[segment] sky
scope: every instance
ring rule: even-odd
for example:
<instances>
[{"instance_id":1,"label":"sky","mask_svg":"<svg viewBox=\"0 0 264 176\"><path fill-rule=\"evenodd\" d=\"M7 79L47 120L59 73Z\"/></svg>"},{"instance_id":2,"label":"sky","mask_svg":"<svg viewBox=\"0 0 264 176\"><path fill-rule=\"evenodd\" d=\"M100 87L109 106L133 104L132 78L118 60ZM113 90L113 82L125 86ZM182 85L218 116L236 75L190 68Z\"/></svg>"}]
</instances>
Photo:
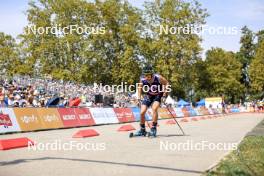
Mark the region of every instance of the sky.
<instances>
[{"instance_id":1,"label":"sky","mask_svg":"<svg viewBox=\"0 0 264 176\"><path fill-rule=\"evenodd\" d=\"M205 51L213 47L219 47L229 51L233 51L235 52L239 50L240 46L239 42L241 34L240 30L243 26L247 25L250 29L256 32L264 28L264 0L198 0L202 5L203 8L206 8L210 15L210 16L206 18L206 24L208 28L212 27L216 28L219 27L223 27L227 29L232 28L232 27L239 30L236 34L219 35L206 33L202 34L202 38L203 56ZM28 7L28 0L11 0L7 1L0 1L0 31L15 37L19 34L22 33L23 27L27 25L27 18L25 14ZM128 0L131 4L139 8L143 8L144 0Z\"/></svg>"}]
</instances>

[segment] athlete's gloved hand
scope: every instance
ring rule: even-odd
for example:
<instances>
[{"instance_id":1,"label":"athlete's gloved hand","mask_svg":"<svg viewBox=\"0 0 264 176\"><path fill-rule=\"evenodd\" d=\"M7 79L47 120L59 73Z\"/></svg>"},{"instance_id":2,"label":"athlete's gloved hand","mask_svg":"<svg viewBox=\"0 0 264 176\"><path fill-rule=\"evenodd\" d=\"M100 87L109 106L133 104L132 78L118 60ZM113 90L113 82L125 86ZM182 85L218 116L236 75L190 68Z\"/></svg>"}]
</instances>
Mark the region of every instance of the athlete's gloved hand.
<instances>
[{"instance_id":1,"label":"athlete's gloved hand","mask_svg":"<svg viewBox=\"0 0 264 176\"><path fill-rule=\"evenodd\" d=\"M137 99L138 106L139 105L141 105L142 100L141 99Z\"/></svg>"},{"instance_id":2,"label":"athlete's gloved hand","mask_svg":"<svg viewBox=\"0 0 264 176\"><path fill-rule=\"evenodd\" d=\"M167 98L167 96L162 96L161 98L161 102L164 103L165 103L165 102Z\"/></svg>"}]
</instances>

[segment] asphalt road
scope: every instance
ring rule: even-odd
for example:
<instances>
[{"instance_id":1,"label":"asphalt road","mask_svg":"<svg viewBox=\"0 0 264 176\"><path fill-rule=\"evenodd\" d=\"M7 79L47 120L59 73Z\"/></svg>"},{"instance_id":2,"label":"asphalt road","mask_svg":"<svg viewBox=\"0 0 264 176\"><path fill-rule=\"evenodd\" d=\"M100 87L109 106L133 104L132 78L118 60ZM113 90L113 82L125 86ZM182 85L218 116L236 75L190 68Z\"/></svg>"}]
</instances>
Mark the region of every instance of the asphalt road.
<instances>
[{"instance_id":1,"label":"asphalt road","mask_svg":"<svg viewBox=\"0 0 264 176\"><path fill-rule=\"evenodd\" d=\"M129 132L117 132L117 130L122 124L89 127L35 132L1 135L0 139L4 139L20 137L27 137L38 143L35 148L24 148L2 151L0 151L0 176L62 176L68 176L72 175L85 176L119 175L126 176L153 176L164 175L168 176L173 175L200 175L211 166L218 162L221 158L232 150L242 139L251 130L264 118L264 114L242 113L204 120L185 122L180 123L187 136L182 136L180 131L176 125L169 125L165 124L166 120L160 120L158 131L158 138L152 138L143 137L133 138L128 138ZM100 133L100 136L89 138L72 138L73 134L80 130L93 129ZM131 123L134 127L138 128L138 123Z\"/></svg>"}]
</instances>

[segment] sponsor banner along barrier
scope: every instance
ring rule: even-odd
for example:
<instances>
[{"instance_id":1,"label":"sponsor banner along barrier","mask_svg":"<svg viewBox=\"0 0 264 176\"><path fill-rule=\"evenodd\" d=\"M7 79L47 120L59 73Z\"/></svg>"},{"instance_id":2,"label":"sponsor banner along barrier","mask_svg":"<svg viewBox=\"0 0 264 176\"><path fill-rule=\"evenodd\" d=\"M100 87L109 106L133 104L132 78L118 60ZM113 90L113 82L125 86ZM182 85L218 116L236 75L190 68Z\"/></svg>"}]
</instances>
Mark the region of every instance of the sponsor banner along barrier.
<instances>
[{"instance_id":1,"label":"sponsor banner along barrier","mask_svg":"<svg viewBox=\"0 0 264 176\"><path fill-rule=\"evenodd\" d=\"M86 126L90 126L98 124L105 124L118 123L138 121L140 120L140 110L137 106L133 108L12 108L0 108L0 133L14 132L19 131L31 131L44 129L67 128L71 127ZM167 108L159 108L158 111L159 119L166 119L172 118L171 112L174 117L180 118L183 117L192 117L198 115L202 115L217 114L222 113L222 109L208 108L209 109L202 107L198 108L190 109L184 108L170 108L171 114ZM242 110L238 108L233 108L225 111L226 113L254 111L251 109L246 109ZM146 113L145 118L147 121L152 120L152 110L153 109L149 108Z\"/></svg>"},{"instance_id":2,"label":"sponsor banner along barrier","mask_svg":"<svg viewBox=\"0 0 264 176\"><path fill-rule=\"evenodd\" d=\"M21 131L32 131L41 129L45 129L44 123L40 118L37 111L37 108L13 108L15 115L20 127Z\"/></svg>"},{"instance_id":3,"label":"sponsor banner along barrier","mask_svg":"<svg viewBox=\"0 0 264 176\"><path fill-rule=\"evenodd\" d=\"M225 109L225 113L227 113L227 114L232 112L229 110L231 109Z\"/></svg>"},{"instance_id":4,"label":"sponsor banner along barrier","mask_svg":"<svg viewBox=\"0 0 264 176\"><path fill-rule=\"evenodd\" d=\"M74 111L79 121L80 126L90 126L95 125L95 122L89 109L87 108L74 108Z\"/></svg>"},{"instance_id":5,"label":"sponsor banner along barrier","mask_svg":"<svg viewBox=\"0 0 264 176\"><path fill-rule=\"evenodd\" d=\"M149 108L146 113L146 117L145 117L147 121L153 120L152 119L152 110L153 109Z\"/></svg>"},{"instance_id":6,"label":"sponsor banner along barrier","mask_svg":"<svg viewBox=\"0 0 264 176\"><path fill-rule=\"evenodd\" d=\"M135 107L131 108L131 109L135 119L135 121L139 121L140 119L140 109L138 107Z\"/></svg>"},{"instance_id":7,"label":"sponsor banner along barrier","mask_svg":"<svg viewBox=\"0 0 264 176\"><path fill-rule=\"evenodd\" d=\"M182 112L181 108L173 108L176 115L176 117L184 117L184 113Z\"/></svg>"},{"instance_id":8,"label":"sponsor banner along barrier","mask_svg":"<svg viewBox=\"0 0 264 176\"><path fill-rule=\"evenodd\" d=\"M21 131L20 127L18 123L15 115L13 109L9 108L0 108L0 133L15 132Z\"/></svg>"},{"instance_id":9,"label":"sponsor banner along barrier","mask_svg":"<svg viewBox=\"0 0 264 176\"><path fill-rule=\"evenodd\" d=\"M91 108L89 109L96 124L102 124L117 123L119 122L115 113L113 109L111 108Z\"/></svg>"},{"instance_id":10,"label":"sponsor banner along barrier","mask_svg":"<svg viewBox=\"0 0 264 176\"><path fill-rule=\"evenodd\" d=\"M217 113L220 114L222 113L222 108L218 108L220 109L216 109Z\"/></svg>"},{"instance_id":11,"label":"sponsor banner along barrier","mask_svg":"<svg viewBox=\"0 0 264 176\"><path fill-rule=\"evenodd\" d=\"M123 122L131 122L135 121L135 118L133 113L131 109L129 108L115 108L113 109L116 115L118 120L122 123Z\"/></svg>"},{"instance_id":12,"label":"sponsor banner along barrier","mask_svg":"<svg viewBox=\"0 0 264 176\"><path fill-rule=\"evenodd\" d=\"M81 126L81 125L78 119L76 114L75 113L74 108L60 108L58 109L57 109L60 115L60 117L65 128L66 127L74 127Z\"/></svg>"},{"instance_id":13,"label":"sponsor banner along barrier","mask_svg":"<svg viewBox=\"0 0 264 176\"><path fill-rule=\"evenodd\" d=\"M219 114L218 110L216 108L212 108L213 114Z\"/></svg>"},{"instance_id":14,"label":"sponsor banner along barrier","mask_svg":"<svg viewBox=\"0 0 264 176\"><path fill-rule=\"evenodd\" d=\"M191 117L192 116L197 116L197 113L193 110L195 109L190 108L188 111Z\"/></svg>"},{"instance_id":15,"label":"sponsor banner along barrier","mask_svg":"<svg viewBox=\"0 0 264 176\"><path fill-rule=\"evenodd\" d=\"M205 115L203 110L199 108L196 108L196 110L198 113L197 114L201 115Z\"/></svg>"},{"instance_id":16,"label":"sponsor banner along barrier","mask_svg":"<svg viewBox=\"0 0 264 176\"><path fill-rule=\"evenodd\" d=\"M170 118L170 115L167 113L169 113L167 109L165 108L159 108L158 110L158 114L159 118L163 119L164 118Z\"/></svg>"},{"instance_id":17,"label":"sponsor banner along barrier","mask_svg":"<svg viewBox=\"0 0 264 176\"><path fill-rule=\"evenodd\" d=\"M240 112L247 112L247 109L244 107L239 107Z\"/></svg>"},{"instance_id":18,"label":"sponsor banner along barrier","mask_svg":"<svg viewBox=\"0 0 264 176\"><path fill-rule=\"evenodd\" d=\"M163 119L164 118L173 118L172 115L175 117L176 117L176 113L174 111L172 107L171 109L170 107L169 112L167 108L159 108L158 111L159 118Z\"/></svg>"},{"instance_id":19,"label":"sponsor banner along barrier","mask_svg":"<svg viewBox=\"0 0 264 176\"><path fill-rule=\"evenodd\" d=\"M135 107L131 108L131 109L135 119L135 121L140 121L140 109L138 107ZM147 120L151 120L152 118L151 113L152 115L152 110L150 109L149 108L145 115L145 119Z\"/></svg>"},{"instance_id":20,"label":"sponsor banner along barrier","mask_svg":"<svg viewBox=\"0 0 264 176\"><path fill-rule=\"evenodd\" d=\"M39 117L41 120L43 125L43 129L49 129L60 128L64 127L64 126L61 120L60 115L57 110L56 108L37 108L37 112Z\"/></svg>"},{"instance_id":21,"label":"sponsor banner along barrier","mask_svg":"<svg viewBox=\"0 0 264 176\"><path fill-rule=\"evenodd\" d=\"M200 112L202 111L198 111L200 110L196 108L194 110L197 115L198 116L204 115Z\"/></svg>"},{"instance_id":22,"label":"sponsor banner along barrier","mask_svg":"<svg viewBox=\"0 0 264 176\"><path fill-rule=\"evenodd\" d=\"M205 115L209 115L210 114L207 108L202 107L200 108L201 114Z\"/></svg>"},{"instance_id":23,"label":"sponsor banner along barrier","mask_svg":"<svg viewBox=\"0 0 264 176\"><path fill-rule=\"evenodd\" d=\"M255 109L252 107L250 107L249 110L249 112L255 112Z\"/></svg>"},{"instance_id":24,"label":"sponsor banner along barrier","mask_svg":"<svg viewBox=\"0 0 264 176\"><path fill-rule=\"evenodd\" d=\"M211 97L209 98L205 98L205 107L207 108L211 108L209 107L213 108L217 108L221 107L222 99L222 97Z\"/></svg>"},{"instance_id":25,"label":"sponsor banner along barrier","mask_svg":"<svg viewBox=\"0 0 264 176\"><path fill-rule=\"evenodd\" d=\"M210 115L213 115L214 113L214 111L210 108L208 108L208 111Z\"/></svg>"},{"instance_id":26,"label":"sponsor banner along barrier","mask_svg":"<svg viewBox=\"0 0 264 176\"><path fill-rule=\"evenodd\" d=\"M186 110L188 109L184 107L183 109L182 107L182 111L184 115L184 117L190 117L190 114L188 110Z\"/></svg>"},{"instance_id":27,"label":"sponsor banner along barrier","mask_svg":"<svg viewBox=\"0 0 264 176\"><path fill-rule=\"evenodd\" d=\"M240 112L240 109L236 108L232 108L231 107L230 112L234 113L235 112Z\"/></svg>"},{"instance_id":28,"label":"sponsor banner along barrier","mask_svg":"<svg viewBox=\"0 0 264 176\"><path fill-rule=\"evenodd\" d=\"M172 118L177 117L176 112L175 113L174 108L168 108L167 110L169 114L169 118Z\"/></svg>"}]
</instances>

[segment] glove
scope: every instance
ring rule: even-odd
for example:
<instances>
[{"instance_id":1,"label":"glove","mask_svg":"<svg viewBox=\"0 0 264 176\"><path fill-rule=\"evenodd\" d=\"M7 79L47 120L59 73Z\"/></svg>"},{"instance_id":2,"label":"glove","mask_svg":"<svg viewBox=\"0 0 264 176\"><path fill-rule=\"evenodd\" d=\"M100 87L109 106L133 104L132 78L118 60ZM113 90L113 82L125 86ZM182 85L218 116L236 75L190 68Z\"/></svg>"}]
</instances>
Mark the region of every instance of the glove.
<instances>
[{"instance_id":1,"label":"glove","mask_svg":"<svg viewBox=\"0 0 264 176\"><path fill-rule=\"evenodd\" d=\"M167 98L166 96L162 96L161 98L161 102L165 104L165 102Z\"/></svg>"},{"instance_id":2,"label":"glove","mask_svg":"<svg viewBox=\"0 0 264 176\"><path fill-rule=\"evenodd\" d=\"M137 99L137 102L140 106L141 102L141 99Z\"/></svg>"}]
</instances>

